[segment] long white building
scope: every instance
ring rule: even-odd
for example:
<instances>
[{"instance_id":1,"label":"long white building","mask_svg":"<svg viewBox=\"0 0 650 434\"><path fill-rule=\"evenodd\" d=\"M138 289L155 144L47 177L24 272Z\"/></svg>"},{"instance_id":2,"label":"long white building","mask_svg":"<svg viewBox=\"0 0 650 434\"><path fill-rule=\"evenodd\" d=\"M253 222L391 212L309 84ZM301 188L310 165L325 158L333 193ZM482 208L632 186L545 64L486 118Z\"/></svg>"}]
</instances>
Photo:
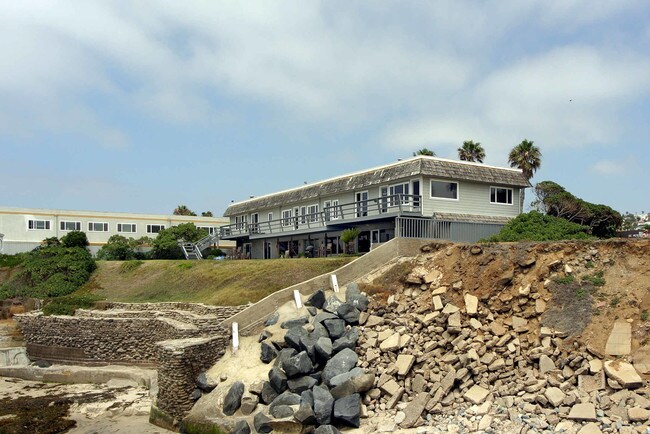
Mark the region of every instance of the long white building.
<instances>
[{"instance_id":1,"label":"long white building","mask_svg":"<svg viewBox=\"0 0 650 434\"><path fill-rule=\"evenodd\" d=\"M0 242L0 253L11 254L28 251L40 245L43 240L50 237L61 237L74 230L86 232L90 245L90 250L94 254L105 244L111 236L116 234L137 239L144 236L155 238L160 230L184 223L190 222L212 234L222 225L229 223L229 219L222 217L211 217L147 214L43 209L0 207L0 232L3 236ZM219 246L223 248L233 248L235 241L223 241Z\"/></svg>"}]
</instances>

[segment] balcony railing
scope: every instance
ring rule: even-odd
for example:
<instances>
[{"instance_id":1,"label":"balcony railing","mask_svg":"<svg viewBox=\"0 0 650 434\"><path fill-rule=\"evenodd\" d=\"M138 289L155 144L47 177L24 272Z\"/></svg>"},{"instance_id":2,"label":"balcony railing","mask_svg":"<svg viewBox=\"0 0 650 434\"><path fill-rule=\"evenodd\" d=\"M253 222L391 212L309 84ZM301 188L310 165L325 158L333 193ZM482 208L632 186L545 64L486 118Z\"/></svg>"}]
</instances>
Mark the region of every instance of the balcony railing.
<instances>
[{"instance_id":1,"label":"balcony railing","mask_svg":"<svg viewBox=\"0 0 650 434\"><path fill-rule=\"evenodd\" d=\"M219 227L221 238L269 234L284 233L323 227L330 225L376 217L380 217L385 214L421 213L422 198L418 195L396 194L377 198L347 203L328 207L319 212L294 215L294 206L290 211L292 215L286 214L280 218L263 222L243 222Z\"/></svg>"}]
</instances>

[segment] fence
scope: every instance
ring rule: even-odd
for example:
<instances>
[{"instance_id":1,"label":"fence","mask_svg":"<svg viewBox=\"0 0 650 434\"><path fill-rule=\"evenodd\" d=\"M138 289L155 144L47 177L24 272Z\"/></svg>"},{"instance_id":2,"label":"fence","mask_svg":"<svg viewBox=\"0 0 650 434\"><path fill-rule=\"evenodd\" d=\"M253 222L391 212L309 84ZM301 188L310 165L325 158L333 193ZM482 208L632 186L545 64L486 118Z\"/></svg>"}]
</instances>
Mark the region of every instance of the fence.
<instances>
[{"instance_id":1,"label":"fence","mask_svg":"<svg viewBox=\"0 0 650 434\"><path fill-rule=\"evenodd\" d=\"M409 238L422 238L447 240L457 242L466 242L471 243L498 233L504 224L488 223L465 222L420 218L396 217L396 237Z\"/></svg>"}]
</instances>

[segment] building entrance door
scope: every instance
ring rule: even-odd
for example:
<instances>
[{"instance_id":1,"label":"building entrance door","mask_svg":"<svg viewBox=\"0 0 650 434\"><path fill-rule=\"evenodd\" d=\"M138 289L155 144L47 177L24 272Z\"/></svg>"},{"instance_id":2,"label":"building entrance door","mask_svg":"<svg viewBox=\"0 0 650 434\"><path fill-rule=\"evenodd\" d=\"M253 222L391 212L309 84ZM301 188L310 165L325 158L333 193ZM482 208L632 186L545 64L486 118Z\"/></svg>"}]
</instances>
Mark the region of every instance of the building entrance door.
<instances>
[{"instance_id":1,"label":"building entrance door","mask_svg":"<svg viewBox=\"0 0 650 434\"><path fill-rule=\"evenodd\" d=\"M363 253L369 252L370 250L370 232L368 231L362 231L359 235L357 240L358 248L358 252Z\"/></svg>"}]
</instances>

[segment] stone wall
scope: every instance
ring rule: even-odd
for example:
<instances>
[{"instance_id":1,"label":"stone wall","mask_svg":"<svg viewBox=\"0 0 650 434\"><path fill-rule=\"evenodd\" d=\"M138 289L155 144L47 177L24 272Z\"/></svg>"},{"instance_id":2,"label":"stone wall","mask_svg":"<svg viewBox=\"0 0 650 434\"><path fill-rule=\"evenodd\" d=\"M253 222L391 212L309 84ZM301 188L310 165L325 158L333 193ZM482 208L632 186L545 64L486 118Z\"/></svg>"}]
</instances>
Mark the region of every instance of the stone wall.
<instances>
[{"instance_id":1,"label":"stone wall","mask_svg":"<svg viewBox=\"0 0 650 434\"><path fill-rule=\"evenodd\" d=\"M247 305L235 306L213 306L200 303L174 302L148 303L132 303L110 302L99 302L100 309L115 309L126 310L149 311L185 311L193 313L197 315L214 315L222 321L234 315L247 307Z\"/></svg>"},{"instance_id":2,"label":"stone wall","mask_svg":"<svg viewBox=\"0 0 650 434\"><path fill-rule=\"evenodd\" d=\"M196 387L196 379L199 373L206 370L214 364L225 352L229 343L229 335L200 338L170 340L157 343L158 359L158 384L159 390L156 402L157 409L172 419L181 420L192 407L195 401L191 397L192 393ZM152 422L159 423L160 420Z\"/></svg>"},{"instance_id":3,"label":"stone wall","mask_svg":"<svg viewBox=\"0 0 650 434\"><path fill-rule=\"evenodd\" d=\"M40 313L15 315L15 317L25 338L28 356L33 360L43 359L48 361L89 364L109 364L114 363L155 365L157 353L155 345L159 341L200 336L201 331L197 326L167 318L108 318L53 316L44 316Z\"/></svg>"}]
</instances>

